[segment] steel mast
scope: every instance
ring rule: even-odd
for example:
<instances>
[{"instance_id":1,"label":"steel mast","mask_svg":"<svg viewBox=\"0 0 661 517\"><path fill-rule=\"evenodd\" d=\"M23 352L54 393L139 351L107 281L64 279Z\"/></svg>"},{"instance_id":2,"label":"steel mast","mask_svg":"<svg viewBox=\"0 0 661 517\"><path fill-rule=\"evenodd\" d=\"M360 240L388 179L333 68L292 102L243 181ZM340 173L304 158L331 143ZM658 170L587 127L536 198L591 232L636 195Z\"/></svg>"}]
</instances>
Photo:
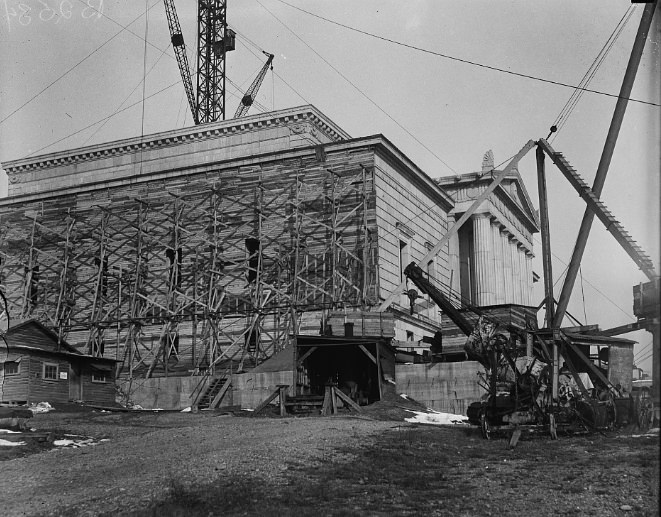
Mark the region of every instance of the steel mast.
<instances>
[{"instance_id":1,"label":"steel mast","mask_svg":"<svg viewBox=\"0 0 661 517\"><path fill-rule=\"evenodd\" d=\"M225 57L227 52L234 50L235 46L235 33L227 27L226 13L227 5L227 0L198 0L198 26L197 91L196 116L199 123L213 122L225 119Z\"/></svg>"}]
</instances>

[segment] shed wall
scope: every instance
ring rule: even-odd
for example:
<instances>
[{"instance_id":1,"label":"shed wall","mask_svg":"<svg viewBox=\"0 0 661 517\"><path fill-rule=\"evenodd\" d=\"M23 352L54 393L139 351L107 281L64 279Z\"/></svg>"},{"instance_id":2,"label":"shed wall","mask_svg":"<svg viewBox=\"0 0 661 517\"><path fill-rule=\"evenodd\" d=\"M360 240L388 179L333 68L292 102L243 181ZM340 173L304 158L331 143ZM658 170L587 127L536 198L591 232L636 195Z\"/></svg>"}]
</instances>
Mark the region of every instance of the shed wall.
<instances>
[{"instance_id":1,"label":"shed wall","mask_svg":"<svg viewBox=\"0 0 661 517\"><path fill-rule=\"evenodd\" d=\"M29 386L30 374L29 357L22 357L19 366L19 372L15 375L5 375L4 367L4 363L0 364L0 402L21 402L29 400Z\"/></svg>"},{"instance_id":2,"label":"shed wall","mask_svg":"<svg viewBox=\"0 0 661 517\"><path fill-rule=\"evenodd\" d=\"M68 378L69 364L67 360L51 356L46 356L34 355L29 358L30 368L30 380L29 403L37 403L43 401L53 403L69 401L69 382ZM56 380L43 379L43 369L44 363L53 364L57 364L58 368L58 377ZM67 378L61 379L59 373L66 372Z\"/></svg>"}]
</instances>

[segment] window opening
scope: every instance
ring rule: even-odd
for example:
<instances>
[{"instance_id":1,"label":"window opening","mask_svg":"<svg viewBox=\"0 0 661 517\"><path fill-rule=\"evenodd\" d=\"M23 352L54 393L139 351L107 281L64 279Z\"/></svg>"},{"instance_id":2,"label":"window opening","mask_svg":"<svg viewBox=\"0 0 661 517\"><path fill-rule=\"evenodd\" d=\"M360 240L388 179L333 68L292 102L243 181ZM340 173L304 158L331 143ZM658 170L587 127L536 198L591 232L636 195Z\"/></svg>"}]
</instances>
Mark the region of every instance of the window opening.
<instances>
[{"instance_id":1,"label":"window opening","mask_svg":"<svg viewBox=\"0 0 661 517\"><path fill-rule=\"evenodd\" d=\"M91 378L92 382L97 383L106 383L109 381L109 377L107 372L106 372L94 370L93 369Z\"/></svg>"},{"instance_id":2,"label":"window opening","mask_svg":"<svg viewBox=\"0 0 661 517\"><path fill-rule=\"evenodd\" d=\"M9 361L4 363L4 372L6 376L14 375L18 375L20 372L20 362L18 361Z\"/></svg>"},{"instance_id":3,"label":"window opening","mask_svg":"<svg viewBox=\"0 0 661 517\"><path fill-rule=\"evenodd\" d=\"M253 238L247 238L245 241L248 264L247 279L250 284L256 281L259 264L259 255L260 243L259 239Z\"/></svg>"},{"instance_id":4,"label":"window opening","mask_svg":"<svg viewBox=\"0 0 661 517\"><path fill-rule=\"evenodd\" d=\"M39 296L39 265L34 265L31 269L27 267L25 268L26 276L30 273L29 277L28 294L28 299L31 305L33 306L37 305Z\"/></svg>"},{"instance_id":5,"label":"window opening","mask_svg":"<svg viewBox=\"0 0 661 517\"><path fill-rule=\"evenodd\" d=\"M181 273L182 269L183 255L182 248L180 247L175 250L169 247L166 251L166 256L168 260L169 264L170 278L170 284L177 288L181 287Z\"/></svg>"},{"instance_id":6,"label":"window opening","mask_svg":"<svg viewBox=\"0 0 661 517\"><path fill-rule=\"evenodd\" d=\"M101 265L101 261L97 256L94 261L96 267L101 269L101 293L103 296L107 296L108 286L108 258L104 257L103 261L103 265Z\"/></svg>"},{"instance_id":7,"label":"window opening","mask_svg":"<svg viewBox=\"0 0 661 517\"><path fill-rule=\"evenodd\" d=\"M43 379L48 380L58 380L58 364L44 363L43 366Z\"/></svg>"},{"instance_id":8,"label":"window opening","mask_svg":"<svg viewBox=\"0 0 661 517\"><path fill-rule=\"evenodd\" d=\"M401 240L399 242L399 250L400 272L400 280L405 280L404 270L410 261L409 257L408 242Z\"/></svg>"}]
</instances>

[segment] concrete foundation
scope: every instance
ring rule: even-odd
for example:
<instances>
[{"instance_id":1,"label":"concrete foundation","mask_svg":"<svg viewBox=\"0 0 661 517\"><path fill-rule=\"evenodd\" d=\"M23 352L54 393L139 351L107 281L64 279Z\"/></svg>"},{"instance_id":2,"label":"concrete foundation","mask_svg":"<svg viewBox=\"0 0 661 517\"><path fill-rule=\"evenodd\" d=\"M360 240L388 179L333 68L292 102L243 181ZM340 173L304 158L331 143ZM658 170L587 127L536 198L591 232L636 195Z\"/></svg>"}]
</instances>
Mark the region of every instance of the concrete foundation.
<instances>
[{"instance_id":1,"label":"concrete foundation","mask_svg":"<svg viewBox=\"0 0 661 517\"><path fill-rule=\"evenodd\" d=\"M127 380L118 380L118 384L122 393L131 393L131 403L139 405L146 409L183 409L191 406L192 401L191 395L202 378L198 376L187 376L185 377L176 377L141 379L135 379L131 382Z\"/></svg>"},{"instance_id":2,"label":"concrete foundation","mask_svg":"<svg viewBox=\"0 0 661 517\"><path fill-rule=\"evenodd\" d=\"M131 402L147 409L155 409L180 410L191 406L193 401L192 396L198 384L203 378L199 376L155 378L145 379L134 379L132 384L129 388L129 381L124 380L118 382L122 391L131 393ZM234 374L232 377L231 387L223 399L219 407L237 405L245 409L254 409L276 389L278 384L293 385L293 371Z\"/></svg>"},{"instance_id":3,"label":"concrete foundation","mask_svg":"<svg viewBox=\"0 0 661 517\"><path fill-rule=\"evenodd\" d=\"M486 392L478 385L478 372L482 372L483 368L479 363L472 361L465 362L426 364L396 365L396 376L397 392L405 394L435 410L457 414L466 414L466 409L472 402L479 401Z\"/></svg>"},{"instance_id":4,"label":"concrete foundation","mask_svg":"<svg viewBox=\"0 0 661 517\"><path fill-rule=\"evenodd\" d=\"M632 367L634 360L633 346L627 345L617 345L611 344L609 348L609 355L608 378L613 385L620 385L628 394L632 388Z\"/></svg>"}]
</instances>

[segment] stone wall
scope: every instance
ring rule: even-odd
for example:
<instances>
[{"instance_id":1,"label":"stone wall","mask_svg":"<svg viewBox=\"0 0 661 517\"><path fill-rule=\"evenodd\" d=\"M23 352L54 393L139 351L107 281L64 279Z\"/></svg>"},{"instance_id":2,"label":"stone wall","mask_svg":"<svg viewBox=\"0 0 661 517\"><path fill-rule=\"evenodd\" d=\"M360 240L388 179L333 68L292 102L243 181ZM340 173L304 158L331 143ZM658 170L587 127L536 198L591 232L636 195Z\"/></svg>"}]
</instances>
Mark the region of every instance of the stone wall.
<instances>
[{"instance_id":1,"label":"stone wall","mask_svg":"<svg viewBox=\"0 0 661 517\"><path fill-rule=\"evenodd\" d=\"M473 402L479 401L485 392L478 384L478 372L483 371L482 365L473 361L464 362L427 364L396 365L396 381L398 393L405 394L431 408L439 411L465 415L467 407Z\"/></svg>"},{"instance_id":2,"label":"stone wall","mask_svg":"<svg viewBox=\"0 0 661 517\"><path fill-rule=\"evenodd\" d=\"M192 402L191 395L203 377L197 376L189 376L185 377L167 377L143 379L135 379L131 382L126 380L117 381L122 393L130 393L130 402L146 409L164 409L171 410L176 409L180 410L191 406Z\"/></svg>"},{"instance_id":3,"label":"stone wall","mask_svg":"<svg viewBox=\"0 0 661 517\"><path fill-rule=\"evenodd\" d=\"M251 372L242 374L233 375L232 380L232 404L237 405L244 409L254 409L277 389L277 385L282 384L290 386L289 395L293 394L291 388L294 383L294 375L292 370L287 371L256 373ZM275 398L274 403L279 401ZM226 405L225 400L222 405Z\"/></svg>"}]
</instances>

